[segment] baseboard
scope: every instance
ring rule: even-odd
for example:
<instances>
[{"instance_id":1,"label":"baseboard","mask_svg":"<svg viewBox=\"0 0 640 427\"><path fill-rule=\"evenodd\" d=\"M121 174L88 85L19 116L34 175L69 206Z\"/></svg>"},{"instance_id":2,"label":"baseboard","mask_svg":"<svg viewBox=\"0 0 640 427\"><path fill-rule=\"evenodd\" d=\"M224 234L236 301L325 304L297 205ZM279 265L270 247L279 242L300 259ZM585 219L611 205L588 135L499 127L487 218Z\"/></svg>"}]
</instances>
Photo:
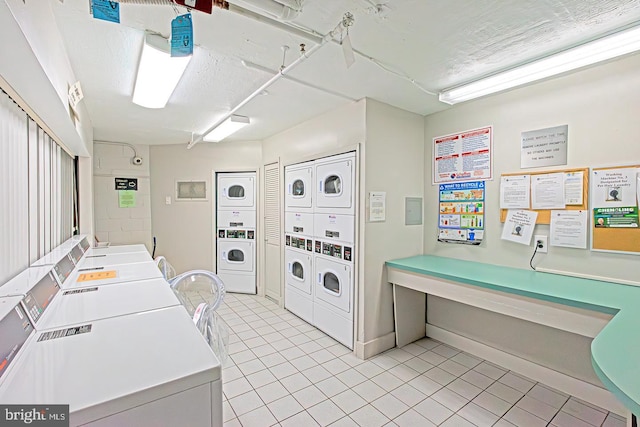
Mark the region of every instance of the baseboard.
<instances>
[{"instance_id":1,"label":"baseboard","mask_svg":"<svg viewBox=\"0 0 640 427\"><path fill-rule=\"evenodd\" d=\"M616 399L612 393L605 389L567 375L492 347L432 325L426 324L427 336L454 347L540 382L561 391L620 415L627 416L627 409Z\"/></svg>"},{"instance_id":2,"label":"baseboard","mask_svg":"<svg viewBox=\"0 0 640 427\"><path fill-rule=\"evenodd\" d=\"M395 331L367 342L356 341L355 352L356 357L363 359L367 359L392 348L395 347Z\"/></svg>"}]
</instances>

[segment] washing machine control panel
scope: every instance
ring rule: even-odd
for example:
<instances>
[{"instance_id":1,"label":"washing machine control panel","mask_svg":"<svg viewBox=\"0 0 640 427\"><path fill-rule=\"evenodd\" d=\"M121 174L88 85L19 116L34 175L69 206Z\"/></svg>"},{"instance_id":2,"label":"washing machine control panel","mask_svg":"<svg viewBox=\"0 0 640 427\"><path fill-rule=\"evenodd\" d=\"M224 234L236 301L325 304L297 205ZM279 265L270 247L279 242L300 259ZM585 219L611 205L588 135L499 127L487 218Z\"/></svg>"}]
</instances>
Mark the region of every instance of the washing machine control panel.
<instances>
[{"instance_id":1,"label":"washing machine control panel","mask_svg":"<svg viewBox=\"0 0 640 427\"><path fill-rule=\"evenodd\" d=\"M313 240L311 239L303 238L289 235L285 235L285 245L288 246L304 250L311 252L313 251Z\"/></svg>"},{"instance_id":2,"label":"washing machine control panel","mask_svg":"<svg viewBox=\"0 0 640 427\"><path fill-rule=\"evenodd\" d=\"M353 248L334 243L319 241L321 240L315 240L315 252L318 253L335 258L342 259L346 261L352 261Z\"/></svg>"},{"instance_id":3,"label":"washing machine control panel","mask_svg":"<svg viewBox=\"0 0 640 427\"><path fill-rule=\"evenodd\" d=\"M218 229L218 238L223 239L244 239L255 240L255 230L233 229L234 230L226 229Z\"/></svg>"}]
</instances>

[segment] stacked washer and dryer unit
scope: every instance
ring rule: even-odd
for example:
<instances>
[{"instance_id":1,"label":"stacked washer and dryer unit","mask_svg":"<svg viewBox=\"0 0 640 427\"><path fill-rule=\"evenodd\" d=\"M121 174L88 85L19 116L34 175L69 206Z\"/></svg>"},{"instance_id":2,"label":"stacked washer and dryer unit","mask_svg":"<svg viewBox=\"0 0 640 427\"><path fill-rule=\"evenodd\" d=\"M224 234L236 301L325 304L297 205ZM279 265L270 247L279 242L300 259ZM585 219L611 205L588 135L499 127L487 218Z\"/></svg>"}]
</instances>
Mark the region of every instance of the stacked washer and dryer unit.
<instances>
[{"instance_id":1,"label":"stacked washer and dryer unit","mask_svg":"<svg viewBox=\"0 0 640 427\"><path fill-rule=\"evenodd\" d=\"M356 162L355 151L344 154L318 159L314 161L285 166L285 308L318 328L353 350L355 283L355 246Z\"/></svg>"},{"instance_id":2,"label":"stacked washer and dryer unit","mask_svg":"<svg viewBox=\"0 0 640 427\"><path fill-rule=\"evenodd\" d=\"M256 172L222 172L217 174L217 273L225 285L226 292L256 294L256 215L257 211L256 184Z\"/></svg>"}]
</instances>

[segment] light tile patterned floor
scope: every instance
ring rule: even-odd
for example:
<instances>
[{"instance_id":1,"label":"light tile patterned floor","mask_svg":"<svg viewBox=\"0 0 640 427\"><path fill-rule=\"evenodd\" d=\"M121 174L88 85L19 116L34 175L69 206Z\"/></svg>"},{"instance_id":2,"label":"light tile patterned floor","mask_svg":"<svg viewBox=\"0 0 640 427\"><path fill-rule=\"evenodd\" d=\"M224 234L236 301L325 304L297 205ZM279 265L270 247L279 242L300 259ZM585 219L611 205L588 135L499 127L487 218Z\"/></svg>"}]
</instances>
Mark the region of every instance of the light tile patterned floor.
<instances>
[{"instance_id":1,"label":"light tile patterned floor","mask_svg":"<svg viewBox=\"0 0 640 427\"><path fill-rule=\"evenodd\" d=\"M218 311L230 328L229 356L223 368L224 426L265 427L275 425L295 427L318 426L355 427L400 426L429 426L461 427L468 426L529 427L544 426L567 427L626 427L623 418L451 347L427 338L399 349L393 349L366 361L356 358L349 350L317 329L263 297L227 293L224 304Z\"/></svg>"}]
</instances>

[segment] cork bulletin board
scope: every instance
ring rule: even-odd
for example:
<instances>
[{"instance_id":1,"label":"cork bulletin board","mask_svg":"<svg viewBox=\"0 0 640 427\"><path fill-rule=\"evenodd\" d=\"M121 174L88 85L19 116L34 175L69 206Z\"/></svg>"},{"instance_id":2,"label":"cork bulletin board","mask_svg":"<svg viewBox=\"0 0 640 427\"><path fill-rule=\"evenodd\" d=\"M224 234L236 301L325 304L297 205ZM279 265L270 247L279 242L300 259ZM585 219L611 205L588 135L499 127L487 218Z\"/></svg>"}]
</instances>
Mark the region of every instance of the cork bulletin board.
<instances>
[{"instance_id":1,"label":"cork bulletin board","mask_svg":"<svg viewBox=\"0 0 640 427\"><path fill-rule=\"evenodd\" d=\"M636 209L630 213L629 222L634 222L633 216L635 216L635 226L631 225L623 226L603 226L598 223L596 201L592 199L591 222L592 250L598 251L617 252L622 252L640 255L640 227L638 227L637 210L638 204L637 193L633 195L633 203ZM615 171L624 172L629 172L635 181L637 186L640 173L640 165L632 165L630 166L625 166L605 168L594 168L592 171L592 179L593 185L596 185L595 174L598 173ZM596 189L592 189L592 194L595 190Z\"/></svg>"},{"instance_id":2,"label":"cork bulletin board","mask_svg":"<svg viewBox=\"0 0 640 427\"><path fill-rule=\"evenodd\" d=\"M503 174L501 176L531 175L532 176L556 173L565 173L581 172L583 173L582 204L578 205L566 205L565 210L588 210L589 172L589 168L574 168L570 169L563 169L539 171L532 171ZM538 212L536 224L550 224L551 220L551 209L529 209ZM500 221L504 223L507 217L508 209L500 209Z\"/></svg>"}]
</instances>

